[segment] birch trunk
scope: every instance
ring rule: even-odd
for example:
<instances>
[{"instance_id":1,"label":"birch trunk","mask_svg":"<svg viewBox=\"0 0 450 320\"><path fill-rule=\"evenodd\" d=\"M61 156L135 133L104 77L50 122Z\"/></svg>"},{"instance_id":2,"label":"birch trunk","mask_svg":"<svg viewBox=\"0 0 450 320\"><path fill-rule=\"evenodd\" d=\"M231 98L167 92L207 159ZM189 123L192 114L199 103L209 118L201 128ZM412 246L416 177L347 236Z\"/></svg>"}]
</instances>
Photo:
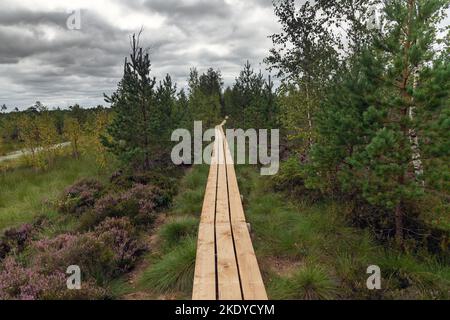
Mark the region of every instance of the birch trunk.
<instances>
[{"instance_id":1,"label":"birch trunk","mask_svg":"<svg viewBox=\"0 0 450 320\"><path fill-rule=\"evenodd\" d=\"M313 128L312 127L312 122L310 106L310 101L309 86L307 82L306 87L307 105L307 115L309 131L308 138L308 145L309 149L311 149L313 142L312 136L312 132Z\"/></svg>"},{"instance_id":2,"label":"birch trunk","mask_svg":"<svg viewBox=\"0 0 450 320\"><path fill-rule=\"evenodd\" d=\"M416 130L412 127L409 131L409 139L411 144L412 156L412 162L416 178L423 186L425 181L421 178L424 172L423 169L422 159L420 151L419 139ZM417 67L414 73L414 78L413 88L415 91L418 85L418 81L420 69L421 68ZM408 113L411 121L415 120L414 119L414 113L415 111L414 98L412 99L413 105L409 107Z\"/></svg>"}]
</instances>

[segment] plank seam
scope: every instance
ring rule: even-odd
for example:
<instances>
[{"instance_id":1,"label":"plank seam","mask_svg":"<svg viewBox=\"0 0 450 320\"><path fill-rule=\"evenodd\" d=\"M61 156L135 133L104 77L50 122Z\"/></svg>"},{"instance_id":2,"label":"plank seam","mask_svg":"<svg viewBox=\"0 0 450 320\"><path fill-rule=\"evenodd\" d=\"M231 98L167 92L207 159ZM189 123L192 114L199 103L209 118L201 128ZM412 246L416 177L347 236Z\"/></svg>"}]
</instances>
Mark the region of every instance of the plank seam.
<instances>
[{"instance_id":1,"label":"plank seam","mask_svg":"<svg viewBox=\"0 0 450 320\"><path fill-rule=\"evenodd\" d=\"M215 196L214 217L214 250L215 258L214 256L215 264L215 296L215 300L218 300L219 296L219 284L218 267L217 269L218 264L217 235L216 221L217 213L217 205L218 187L218 183L219 165L216 165L216 170L215 174L217 178L216 177L215 190ZM215 141L215 144L217 144L217 141Z\"/></svg>"},{"instance_id":2,"label":"plank seam","mask_svg":"<svg viewBox=\"0 0 450 320\"><path fill-rule=\"evenodd\" d=\"M229 221L231 232L233 244L234 253L236 262L240 288L242 299L244 299L244 291L243 291L241 275L239 263L236 246L232 220L231 211L231 207L230 196L228 180L228 167L226 161L226 157L224 157L225 161L225 172L226 178L228 207ZM224 150L224 155L226 151L225 149L227 146L224 140L223 146ZM224 137L225 141L226 137Z\"/></svg>"}]
</instances>

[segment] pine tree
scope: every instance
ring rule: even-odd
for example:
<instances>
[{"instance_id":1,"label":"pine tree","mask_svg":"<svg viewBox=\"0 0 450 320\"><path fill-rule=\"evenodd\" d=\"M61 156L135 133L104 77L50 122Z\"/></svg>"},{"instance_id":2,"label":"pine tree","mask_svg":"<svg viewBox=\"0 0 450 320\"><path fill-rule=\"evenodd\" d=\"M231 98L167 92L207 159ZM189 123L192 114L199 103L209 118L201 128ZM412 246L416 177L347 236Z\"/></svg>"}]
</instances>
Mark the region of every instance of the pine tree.
<instances>
[{"instance_id":1,"label":"pine tree","mask_svg":"<svg viewBox=\"0 0 450 320\"><path fill-rule=\"evenodd\" d=\"M194 121L203 121L204 128L212 128L220 122L222 110L222 86L223 84L220 71L214 71L212 68L208 69L207 73L199 76L198 72L195 68L191 69L189 81L188 80L189 88L189 110Z\"/></svg>"},{"instance_id":2,"label":"pine tree","mask_svg":"<svg viewBox=\"0 0 450 320\"><path fill-rule=\"evenodd\" d=\"M227 88L224 94L225 105L225 109L224 113L230 117L230 124L237 128L265 128L274 127L277 119L276 95L273 88L273 83L270 77L266 80L260 71L256 73L249 62L247 61L236 80L232 88Z\"/></svg>"},{"instance_id":3,"label":"pine tree","mask_svg":"<svg viewBox=\"0 0 450 320\"><path fill-rule=\"evenodd\" d=\"M118 86L117 91L110 97L105 96L106 102L111 103L114 111L114 117L107 131L110 139L103 137L103 143L124 165L133 166L146 170L150 169L154 160L153 153L160 137L154 135L154 126L155 122L151 118L153 113L156 109L156 99L155 86L156 80L150 76L151 65L148 51L144 50L139 43L139 36L133 35L131 43L131 53L129 59L125 58L124 69L124 75Z\"/></svg>"},{"instance_id":4,"label":"pine tree","mask_svg":"<svg viewBox=\"0 0 450 320\"><path fill-rule=\"evenodd\" d=\"M189 112L189 100L183 88L177 94L177 98L173 109L172 118L173 124L175 128L189 128L189 124L192 123L191 116Z\"/></svg>"},{"instance_id":5,"label":"pine tree","mask_svg":"<svg viewBox=\"0 0 450 320\"><path fill-rule=\"evenodd\" d=\"M159 131L162 136L167 137L169 131L174 130L174 122L176 115L174 114L176 105L176 92L177 94L176 84L174 84L169 74L167 74L163 81L159 85L156 92L157 104L156 112L158 112L158 115L154 114L153 118L161 122L155 124L155 131Z\"/></svg>"},{"instance_id":6,"label":"pine tree","mask_svg":"<svg viewBox=\"0 0 450 320\"><path fill-rule=\"evenodd\" d=\"M309 183L314 184L329 180L351 194L362 194L365 199L374 205L384 208L392 212L396 241L399 246L403 245L405 218L408 214L407 210L423 193L423 187L417 178L413 163L414 150L411 145L411 131L417 129L413 124L426 121L418 107L415 121L411 120L410 111L418 102L416 96L432 83L421 82L423 71L419 75L419 84L415 83L413 76L419 65L426 65L434 56L433 46L435 42L436 26L440 19L447 1L433 0L399 0L387 2L384 8L385 25L374 38L372 45L366 49L358 59L354 60L350 71L341 77L335 77L335 86L329 93L322 108L319 124L320 141L313 151L313 166ZM430 174L425 167L424 174L425 182Z\"/></svg>"}]
</instances>

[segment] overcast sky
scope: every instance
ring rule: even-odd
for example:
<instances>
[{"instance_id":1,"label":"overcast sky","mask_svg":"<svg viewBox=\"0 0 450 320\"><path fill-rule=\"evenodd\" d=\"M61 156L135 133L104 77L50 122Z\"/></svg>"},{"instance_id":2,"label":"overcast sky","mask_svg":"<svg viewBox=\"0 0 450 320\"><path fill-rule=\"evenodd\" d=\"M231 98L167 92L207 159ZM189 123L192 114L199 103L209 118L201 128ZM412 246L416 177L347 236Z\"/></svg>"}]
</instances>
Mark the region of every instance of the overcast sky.
<instances>
[{"instance_id":1,"label":"overcast sky","mask_svg":"<svg viewBox=\"0 0 450 320\"><path fill-rule=\"evenodd\" d=\"M110 94L116 87L122 75L123 61L129 50L129 35L143 27L142 45L150 47L153 73L160 80L167 72L177 81L179 87L185 87L190 67L196 67L202 72L209 67L220 68L226 84L232 83L247 58L258 69L265 69L264 65L259 65L267 55L271 45L269 35L279 31L279 26L273 12L271 0L74 0L70 1L52 0L0 0L0 106L4 103L9 107L28 107L38 100L51 107L57 106L66 107L77 102L84 106L103 104L102 92ZM70 30L66 23L72 9L81 9L81 30Z\"/></svg>"},{"instance_id":2,"label":"overcast sky","mask_svg":"<svg viewBox=\"0 0 450 320\"><path fill-rule=\"evenodd\" d=\"M150 48L153 75L160 79L168 73L174 78L180 88L185 87L190 68L197 67L201 73L209 67L220 68L226 85L232 83L245 62L249 60L256 70L267 68L262 62L271 47L271 41L268 36L281 30L273 11L272 0L68 0L0 0L0 105L6 104L10 110L14 107L26 108L38 100L51 107L65 107L78 103L85 107L104 103L103 92L110 94L115 90L122 75L124 58L129 53L129 36L144 27L144 31L141 43ZM67 27L67 21L74 10L81 10L80 18L81 28L73 30ZM444 24L449 25L448 17Z\"/></svg>"}]
</instances>

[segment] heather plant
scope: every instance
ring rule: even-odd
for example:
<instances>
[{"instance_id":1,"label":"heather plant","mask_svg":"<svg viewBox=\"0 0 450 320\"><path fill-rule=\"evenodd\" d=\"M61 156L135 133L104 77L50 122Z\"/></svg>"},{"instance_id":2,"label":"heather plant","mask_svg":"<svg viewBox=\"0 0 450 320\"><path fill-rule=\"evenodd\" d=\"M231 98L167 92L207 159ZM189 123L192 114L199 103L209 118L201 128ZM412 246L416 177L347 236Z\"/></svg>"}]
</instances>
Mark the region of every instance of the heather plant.
<instances>
[{"instance_id":1,"label":"heather plant","mask_svg":"<svg viewBox=\"0 0 450 320\"><path fill-rule=\"evenodd\" d=\"M19 253L23 251L23 250L29 242L33 231L33 226L29 224L24 224L16 228L7 229L4 233L0 238L0 261L6 257L6 255L12 251Z\"/></svg>"},{"instance_id":2,"label":"heather plant","mask_svg":"<svg viewBox=\"0 0 450 320\"><path fill-rule=\"evenodd\" d=\"M150 185L136 184L130 189L121 193L111 193L106 195L97 201L92 211L83 216L81 223L84 228L96 225L107 217L129 217L134 225L150 225L154 220L157 210L167 204L169 200L166 197L164 193L160 188Z\"/></svg>"},{"instance_id":3,"label":"heather plant","mask_svg":"<svg viewBox=\"0 0 450 320\"><path fill-rule=\"evenodd\" d=\"M56 270L49 273L44 273L38 266L30 267L25 267L19 263L12 257L7 257L0 267L0 300L25 300L48 299L97 299L104 298L106 294L105 290L97 286L91 281L84 281L80 290L68 290L66 284L66 276L62 271Z\"/></svg>"},{"instance_id":4,"label":"heather plant","mask_svg":"<svg viewBox=\"0 0 450 320\"><path fill-rule=\"evenodd\" d=\"M153 185L160 188L161 195L163 200L168 204L168 203L176 193L176 178L167 174L167 171L161 172L155 170L151 171L130 174L126 174L122 171L118 171L113 174L110 179L113 186L122 189L128 189L133 188L136 184L149 185ZM172 174L176 175L177 171Z\"/></svg>"},{"instance_id":5,"label":"heather plant","mask_svg":"<svg viewBox=\"0 0 450 320\"><path fill-rule=\"evenodd\" d=\"M78 215L81 214L94 205L96 200L102 195L104 188L103 184L96 180L92 179L82 179L64 190L63 195L60 201L59 206L60 211L67 213Z\"/></svg>"},{"instance_id":6,"label":"heather plant","mask_svg":"<svg viewBox=\"0 0 450 320\"><path fill-rule=\"evenodd\" d=\"M104 243L107 243L112 249L114 253L114 263L120 272L125 272L131 269L139 256L147 249L139 239L136 230L128 217L123 217L121 218L106 218L101 224L95 228L95 234L98 239Z\"/></svg>"},{"instance_id":7,"label":"heather plant","mask_svg":"<svg viewBox=\"0 0 450 320\"><path fill-rule=\"evenodd\" d=\"M80 234L62 234L52 239L42 239L33 243L31 247L30 262L34 265L40 266L45 272L51 272L55 270L65 271L68 265L79 265L84 275L89 278L93 277L100 283L104 283L116 276L131 269L139 256L146 248L140 241L137 233L129 218L123 217L121 218L107 218L96 227L94 231Z\"/></svg>"},{"instance_id":8,"label":"heather plant","mask_svg":"<svg viewBox=\"0 0 450 320\"><path fill-rule=\"evenodd\" d=\"M103 283L112 277L115 273L116 267L114 263L115 259L115 254L112 248L107 244L98 239L93 233L86 233L84 234L64 234L52 239L43 239L33 243L30 258L30 264L40 266L44 272L65 271L68 266L73 265L79 265L86 278L92 277L96 279L99 283Z\"/></svg>"}]
</instances>

